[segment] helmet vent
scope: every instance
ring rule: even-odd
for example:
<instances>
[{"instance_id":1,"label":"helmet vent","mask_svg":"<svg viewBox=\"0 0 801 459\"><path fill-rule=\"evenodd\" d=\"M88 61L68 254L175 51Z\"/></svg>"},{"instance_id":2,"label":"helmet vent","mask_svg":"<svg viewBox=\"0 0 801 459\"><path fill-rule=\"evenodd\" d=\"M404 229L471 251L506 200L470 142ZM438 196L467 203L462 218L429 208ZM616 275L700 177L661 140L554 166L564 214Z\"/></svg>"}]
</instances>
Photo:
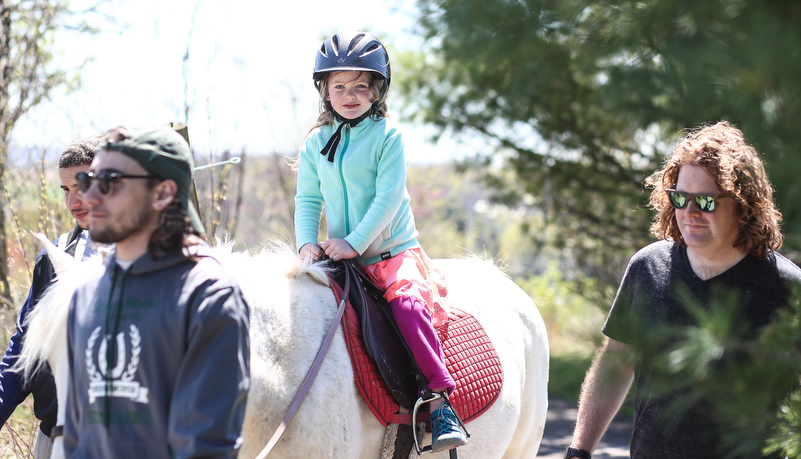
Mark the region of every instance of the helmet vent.
<instances>
[{"instance_id":1,"label":"helmet vent","mask_svg":"<svg viewBox=\"0 0 801 459\"><path fill-rule=\"evenodd\" d=\"M337 54L338 56L339 44L339 39L338 35L333 35L331 38L333 44L333 48L332 50L336 56Z\"/></svg>"},{"instance_id":2,"label":"helmet vent","mask_svg":"<svg viewBox=\"0 0 801 459\"><path fill-rule=\"evenodd\" d=\"M362 54L362 56L365 56L382 48L377 43L372 43Z\"/></svg>"},{"instance_id":3,"label":"helmet vent","mask_svg":"<svg viewBox=\"0 0 801 459\"><path fill-rule=\"evenodd\" d=\"M364 38L364 34L360 34L358 35L352 39L348 50L348 56L352 53L357 50L358 45L362 40Z\"/></svg>"}]
</instances>

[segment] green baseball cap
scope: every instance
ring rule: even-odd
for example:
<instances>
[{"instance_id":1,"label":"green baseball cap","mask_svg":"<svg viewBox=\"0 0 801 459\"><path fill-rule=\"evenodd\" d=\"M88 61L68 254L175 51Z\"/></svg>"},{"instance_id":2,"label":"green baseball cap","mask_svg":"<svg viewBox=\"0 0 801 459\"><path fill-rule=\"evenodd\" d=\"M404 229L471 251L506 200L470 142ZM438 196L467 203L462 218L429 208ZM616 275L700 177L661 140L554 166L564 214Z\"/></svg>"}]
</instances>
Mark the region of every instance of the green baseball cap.
<instances>
[{"instance_id":1,"label":"green baseball cap","mask_svg":"<svg viewBox=\"0 0 801 459\"><path fill-rule=\"evenodd\" d=\"M142 128L123 128L127 133L127 138L123 135L121 139L117 136L106 140L101 147L108 151L117 151L135 160L145 169L152 174L162 179L170 179L176 182L178 189L178 196L194 228L200 233L205 232L201 219L190 197L194 190L194 161L189 145L185 139L170 126L154 126Z\"/></svg>"}]
</instances>

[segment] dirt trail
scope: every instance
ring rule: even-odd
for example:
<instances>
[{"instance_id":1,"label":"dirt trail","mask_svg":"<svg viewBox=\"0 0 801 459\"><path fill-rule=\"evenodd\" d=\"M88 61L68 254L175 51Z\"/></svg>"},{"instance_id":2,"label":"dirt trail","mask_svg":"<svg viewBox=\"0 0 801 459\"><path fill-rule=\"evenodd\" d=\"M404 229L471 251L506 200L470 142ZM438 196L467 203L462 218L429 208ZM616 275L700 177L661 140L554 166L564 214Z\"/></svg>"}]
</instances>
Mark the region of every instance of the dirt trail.
<instances>
[{"instance_id":1,"label":"dirt trail","mask_svg":"<svg viewBox=\"0 0 801 459\"><path fill-rule=\"evenodd\" d=\"M565 449L571 440L577 413L577 407L575 403L554 399L550 399L549 407L543 439L538 453L537 458L554 459L561 459ZM631 436L631 421L628 417L618 414L613 421L597 449L593 454L593 459L610 459L629 458L629 447Z\"/></svg>"}]
</instances>

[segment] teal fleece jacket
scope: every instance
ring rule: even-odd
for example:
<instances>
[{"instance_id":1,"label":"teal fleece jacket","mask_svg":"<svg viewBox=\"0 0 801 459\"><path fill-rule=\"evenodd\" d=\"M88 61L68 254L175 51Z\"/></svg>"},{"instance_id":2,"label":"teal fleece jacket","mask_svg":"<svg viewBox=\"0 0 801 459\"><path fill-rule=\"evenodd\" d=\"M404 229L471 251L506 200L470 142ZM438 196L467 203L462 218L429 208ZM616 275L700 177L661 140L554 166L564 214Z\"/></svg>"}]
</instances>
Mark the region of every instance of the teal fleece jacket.
<instances>
[{"instance_id":1,"label":"teal fleece jacket","mask_svg":"<svg viewBox=\"0 0 801 459\"><path fill-rule=\"evenodd\" d=\"M321 216L324 208L329 238L344 238L360 255L357 259L364 265L369 265L398 254L407 249L419 246L409 195L406 186L407 164L402 136L396 125L385 118L376 121L368 117L353 128L345 125L333 162L329 162L327 156L320 153L339 125L327 125L315 129L308 135L300 152L297 191L295 199L295 228L297 249L308 243L317 243Z\"/></svg>"}]
</instances>

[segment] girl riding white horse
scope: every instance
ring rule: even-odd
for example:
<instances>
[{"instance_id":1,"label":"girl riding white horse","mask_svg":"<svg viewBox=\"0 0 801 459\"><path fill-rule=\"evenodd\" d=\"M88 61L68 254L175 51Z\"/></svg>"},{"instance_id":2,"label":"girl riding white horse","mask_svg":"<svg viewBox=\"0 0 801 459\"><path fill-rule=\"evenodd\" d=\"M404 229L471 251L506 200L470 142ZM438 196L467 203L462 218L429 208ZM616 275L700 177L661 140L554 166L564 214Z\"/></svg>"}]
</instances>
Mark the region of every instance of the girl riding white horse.
<instances>
[{"instance_id":1,"label":"girl riding white horse","mask_svg":"<svg viewBox=\"0 0 801 459\"><path fill-rule=\"evenodd\" d=\"M240 457L251 458L258 455L280 423L311 364L337 309L336 301L328 284L324 263L304 264L290 248L266 249L255 255L232 252L229 245L214 249L215 256L238 282L251 308L251 380ZM448 278L450 299L455 306L473 315L483 326L495 347L504 370L504 385L496 402L482 415L468 424L471 435L470 442L459 449L459 458L535 458L542 436L547 408L548 344L544 323L532 300L506 276L490 263L475 259L461 260L435 260L435 265ZM293 420L269 457L282 458L310 457L323 458L380 458L385 429L361 399L354 382L354 376L341 328L337 332L316 379ZM43 358L49 362L57 383L59 406L58 422L63 424L68 376L66 365L66 319L74 282L66 281L51 286L32 314L20 366L29 375ZM50 254L60 280L82 275L76 262L55 249ZM64 457L58 437L54 446L54 458ZM431 458L446 457L445 452L433 454Z\"/></svg>"}]
</instances>

